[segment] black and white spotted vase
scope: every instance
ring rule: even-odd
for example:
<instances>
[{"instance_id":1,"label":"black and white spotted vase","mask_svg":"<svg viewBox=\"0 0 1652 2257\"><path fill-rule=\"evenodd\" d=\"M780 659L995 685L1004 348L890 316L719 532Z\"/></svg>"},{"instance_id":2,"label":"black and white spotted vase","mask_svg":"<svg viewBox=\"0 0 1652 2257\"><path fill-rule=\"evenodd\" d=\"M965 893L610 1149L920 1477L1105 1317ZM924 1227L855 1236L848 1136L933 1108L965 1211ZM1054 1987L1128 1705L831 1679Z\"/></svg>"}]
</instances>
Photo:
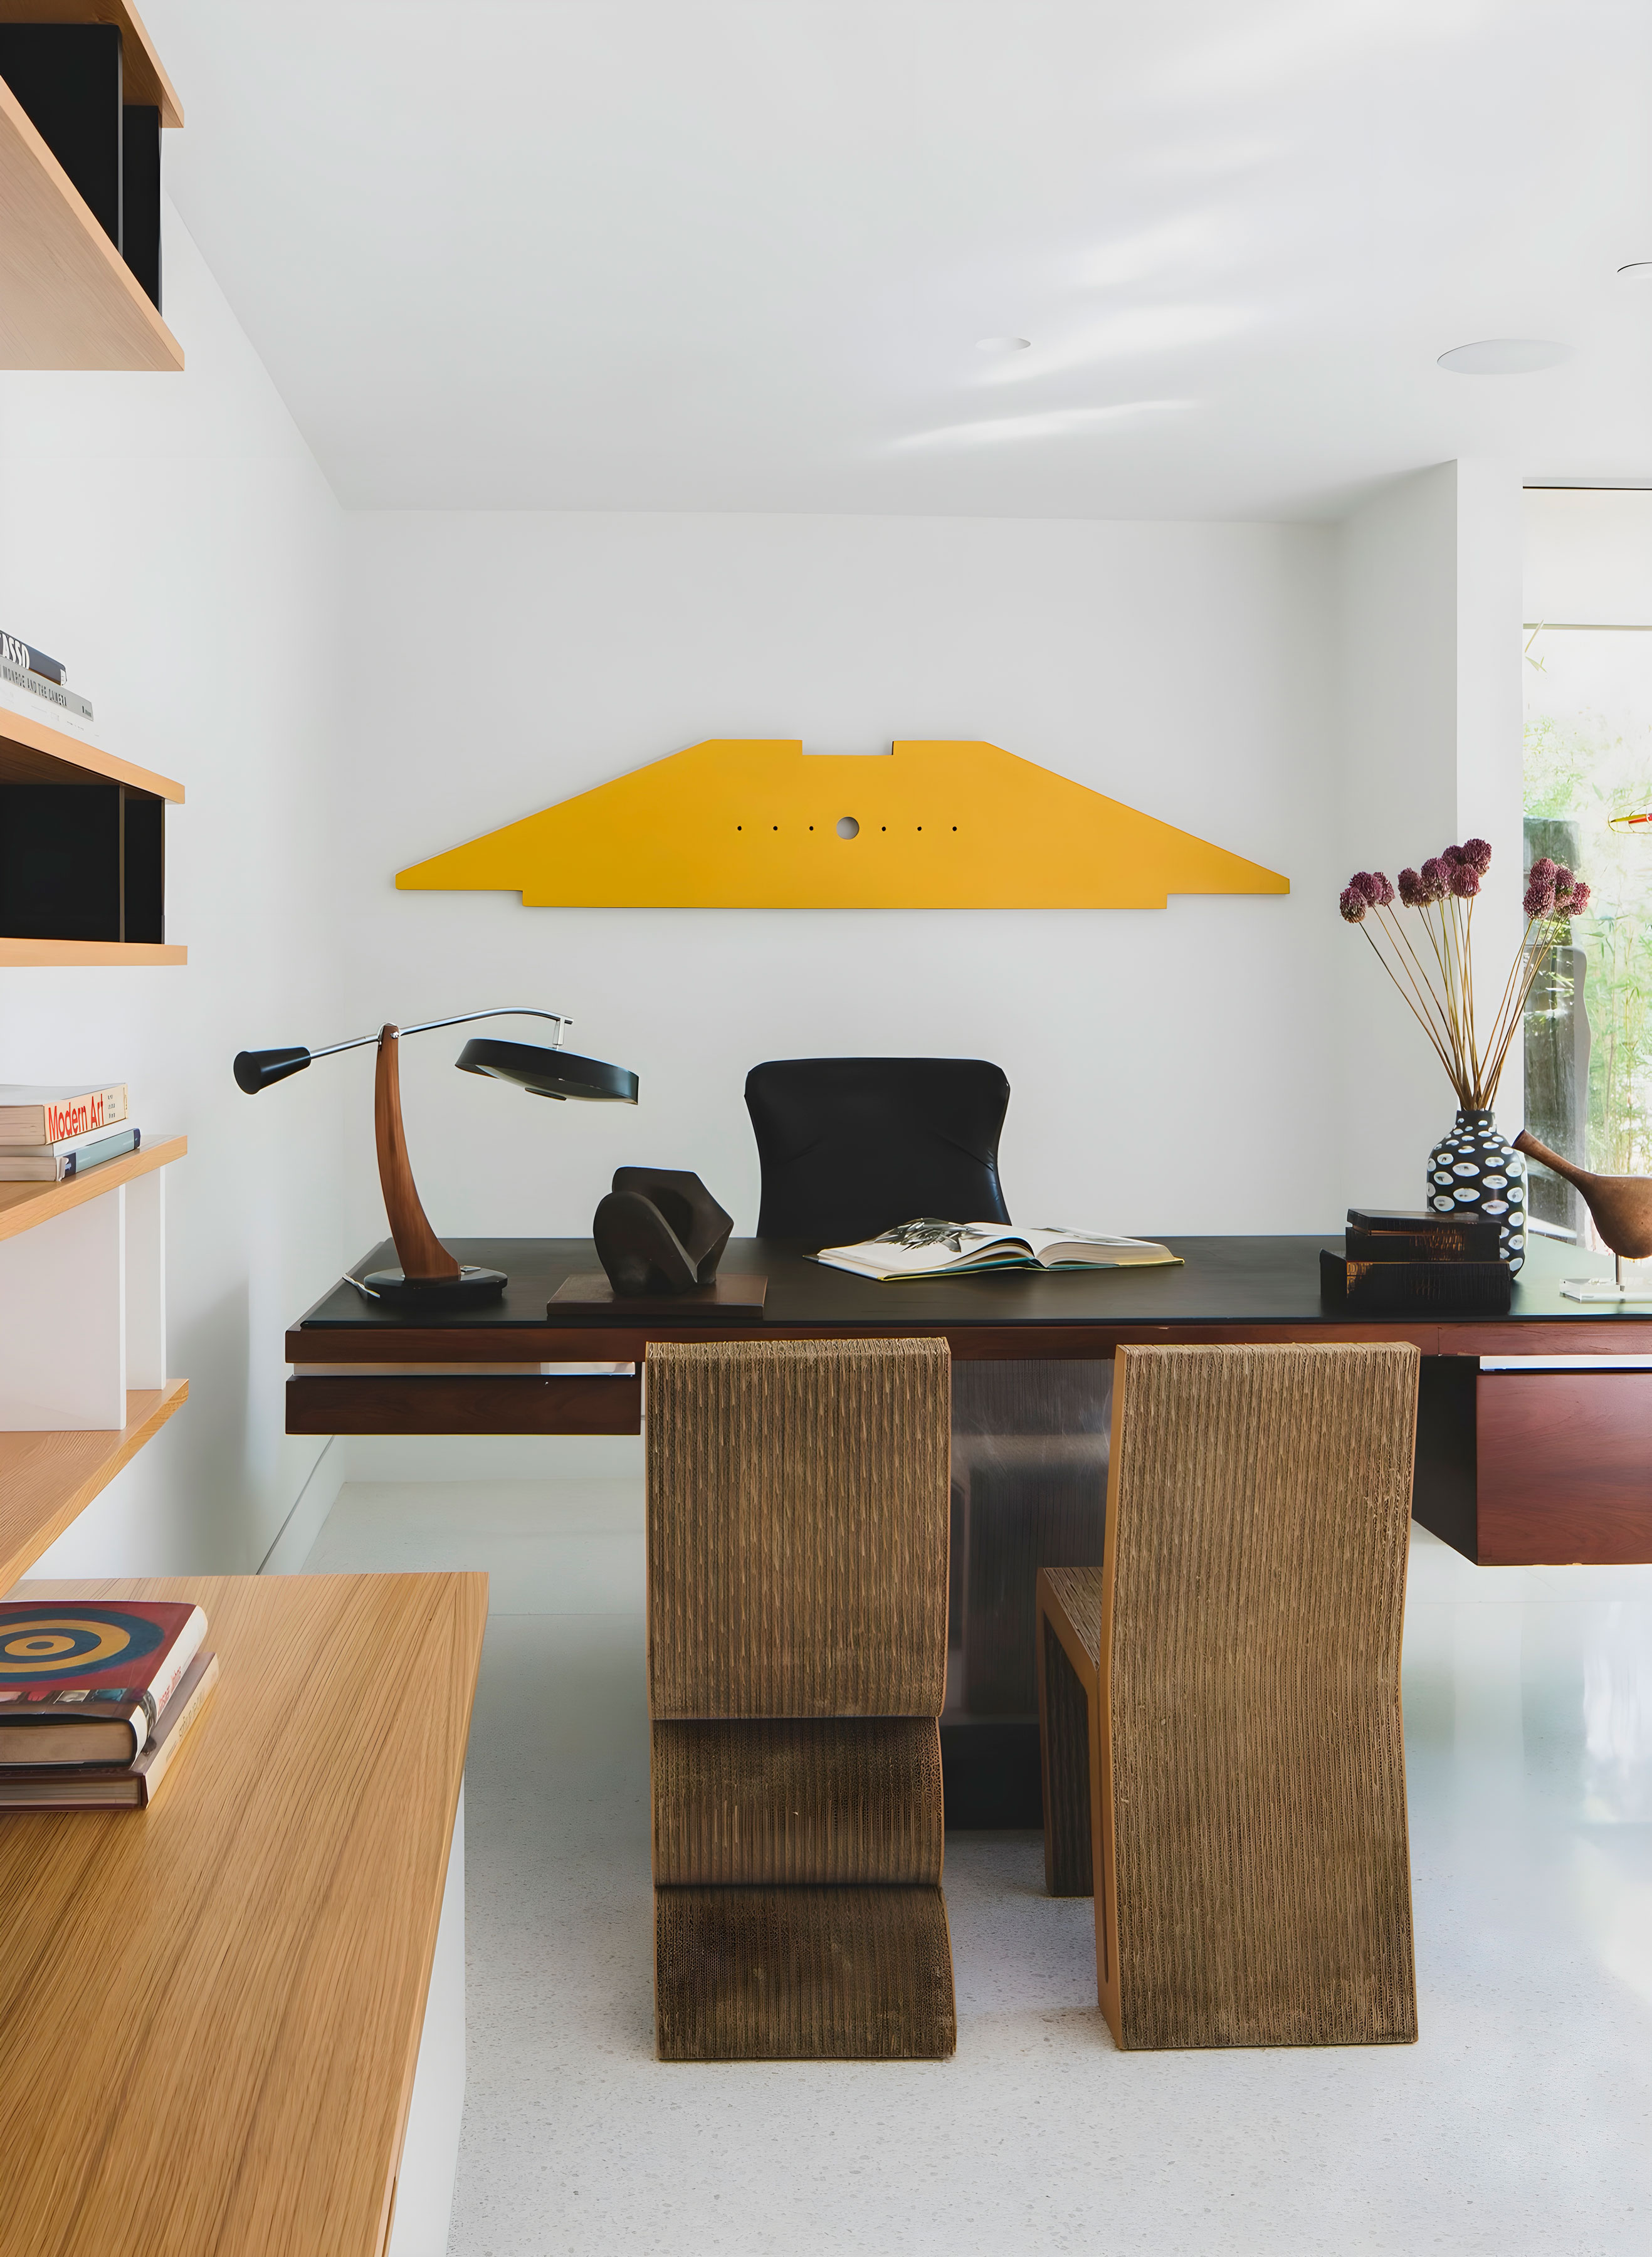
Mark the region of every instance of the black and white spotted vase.
<instances>
[{"instance_id":1,"label":"black and white spotted vase","mask_svg":"<svg viewBox=\"0 0 1652 2257\"><path fill-rule=\"evenodd\" d=\"M1527 1167L1525 1159L1497 1130L1492 1111L1458 1110L1453 1131L1431 1152L1429 1172L1428 1203L1431 1210L1496 1220L1500 1228L1500 1250L1517 1273L1524 1259L1527 1221Z\"/></svg>"}]
</instances>

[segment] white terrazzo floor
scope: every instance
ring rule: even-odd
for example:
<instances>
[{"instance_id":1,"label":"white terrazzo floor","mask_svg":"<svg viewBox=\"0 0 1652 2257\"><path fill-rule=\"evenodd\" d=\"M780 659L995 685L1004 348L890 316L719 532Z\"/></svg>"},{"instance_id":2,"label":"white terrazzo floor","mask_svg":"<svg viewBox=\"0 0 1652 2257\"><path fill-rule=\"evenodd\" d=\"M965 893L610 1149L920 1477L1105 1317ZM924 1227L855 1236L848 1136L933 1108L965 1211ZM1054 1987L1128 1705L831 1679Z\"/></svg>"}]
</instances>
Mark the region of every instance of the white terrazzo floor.
<instances>
[{"instance_id":1,"label":"white terrazzo floor","mask_svg":"<svg viewBox=\"0 0 1652 2257\"><path fill-rule=\"evenodd\" d=\"M946 2065L661 2067L652 2057L641 1494L630 1482L346 1487L306 1564L310 1570L475 1567L493 1574L491 1615L467 1777L469 2087L450 2247L455 2257L599 2257L599 2253L1087 2253L1088 2257L1444 2252L1517 2257L1652 2252L1652 1569L1480 1571L1415 1532L1404 1668L1422 2040L1415 2048L1120 2056L1095 2012L1090 1907L1046 1898L1036 1836L953 1834L946 1861L960 2013L958 2056Z\"/></svg>"}]
</instances>

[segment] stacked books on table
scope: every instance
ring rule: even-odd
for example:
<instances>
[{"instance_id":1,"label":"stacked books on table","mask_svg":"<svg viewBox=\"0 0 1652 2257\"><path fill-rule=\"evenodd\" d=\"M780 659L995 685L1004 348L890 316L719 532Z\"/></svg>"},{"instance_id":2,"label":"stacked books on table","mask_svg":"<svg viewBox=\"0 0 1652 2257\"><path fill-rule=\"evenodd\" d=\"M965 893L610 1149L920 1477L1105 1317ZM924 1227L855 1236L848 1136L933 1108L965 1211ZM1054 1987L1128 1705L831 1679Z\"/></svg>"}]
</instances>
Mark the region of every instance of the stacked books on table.
<instances>
[{"instance_id":1,"label":"stacked books on table","mask_svg":"<svg viewBox=\"0 0 1652 2257\"><path fill-rule=\"evenodd\" d=\"M1349 1208L1344 1251L1321 1250L1322 1300L1329 1306L1393 1314L1449 1310L1503 1314L1511 1307L1513 1275L1509 1263L1500 1257L1498 1222L1460 1214Z\"/></svg>"},{"instance_id":2,"label":"stacked books on table","mask_svg":"<svg viewBox=\"0 0 1652 2257\"><path fill-rule=\"evenodd\" d=\"M128 1090L124 1084L49 1086L0 1085L0 1181L61 1181L87 1172L92 1167L140 1148L141 1130L127 1123Z\"/></svg>"},{"instance_id":3,"label":"stacked books on table","mask_svg":"<svg viewBox=\"0 0 1652 2257\"><path fill-rule=\"evenodd\" d=\"M217 1680L217 1659L206 1646L207 1620L202 1608L187 1603L0 1601L0 1810L143 1808L151 1802Z\"/></svg>"}]
</instances>

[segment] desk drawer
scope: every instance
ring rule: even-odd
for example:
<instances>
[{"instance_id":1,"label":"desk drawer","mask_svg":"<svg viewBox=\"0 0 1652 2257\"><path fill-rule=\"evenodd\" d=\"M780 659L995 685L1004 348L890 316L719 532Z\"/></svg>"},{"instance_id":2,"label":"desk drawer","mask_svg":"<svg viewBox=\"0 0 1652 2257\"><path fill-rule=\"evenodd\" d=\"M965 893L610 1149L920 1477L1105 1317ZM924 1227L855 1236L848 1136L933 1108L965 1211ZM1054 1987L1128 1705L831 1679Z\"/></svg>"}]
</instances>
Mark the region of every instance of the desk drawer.
<instances>
[{"instance_id":1,"label":"desk drawer","mask_svg":"<svg viewBox=\"0 0 1652 2257\"><path fill-rule=\"evenodd\" d=\"M639 1376L406 1376L351 1377L294 1377L287 1383L286 1431L294 1434L637 1434L641 1433L641 1382Z\"/></svg>"},{"instance_id":2,"label":"desk drawer","mask_svg":"<svg viewBox=\"0 0 1652 2257\"><path fill-rule=\"evenodd\" d=\"M1619 1564L1652 1561L1652 1370L1480 1371L1477 1382L1477 1547L1479 1564Z\"/></svg>"}]
</instances>

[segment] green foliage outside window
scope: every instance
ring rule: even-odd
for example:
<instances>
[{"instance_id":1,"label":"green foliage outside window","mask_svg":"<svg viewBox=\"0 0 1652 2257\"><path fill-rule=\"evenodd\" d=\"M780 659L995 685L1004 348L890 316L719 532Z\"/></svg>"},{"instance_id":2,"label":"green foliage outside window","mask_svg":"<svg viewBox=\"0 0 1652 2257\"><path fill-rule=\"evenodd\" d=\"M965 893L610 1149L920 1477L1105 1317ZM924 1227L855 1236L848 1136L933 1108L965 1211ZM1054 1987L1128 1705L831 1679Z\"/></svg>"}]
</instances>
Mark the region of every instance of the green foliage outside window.
<instances>
[{"instance_id":1,"label":"green foliage outside window","mask_svg":"<svg viewBox=\"0 0 1652 2257\"><path fill-rule=\"evenodd\" d=\"M1566 821L1577 828L1579 867L1592 887L1592 914L1578 921L1573 937L1586 952L1585 1001L1592 1034L1588 1099L1588 1164L1605 1172L1652 1172L1652 825L1613 831L1610 818L1652 810L1652 726L1632 717L1637 697L1620 718L1620 697L1599 704L1576 693L1591 656L1585 646L1608 641L1604 635L1534 633L1528 649L1524 773L1526 816ZM1652 677L1652 635L1635 636L1632 660ZM1620 673L1631 638L1611 637L1613 671ZM1549 1006L1564 1008L1569 998L1556 996ZM1563 668L1564 685L1550 683Z\"/></svg>"}]
</instances>

